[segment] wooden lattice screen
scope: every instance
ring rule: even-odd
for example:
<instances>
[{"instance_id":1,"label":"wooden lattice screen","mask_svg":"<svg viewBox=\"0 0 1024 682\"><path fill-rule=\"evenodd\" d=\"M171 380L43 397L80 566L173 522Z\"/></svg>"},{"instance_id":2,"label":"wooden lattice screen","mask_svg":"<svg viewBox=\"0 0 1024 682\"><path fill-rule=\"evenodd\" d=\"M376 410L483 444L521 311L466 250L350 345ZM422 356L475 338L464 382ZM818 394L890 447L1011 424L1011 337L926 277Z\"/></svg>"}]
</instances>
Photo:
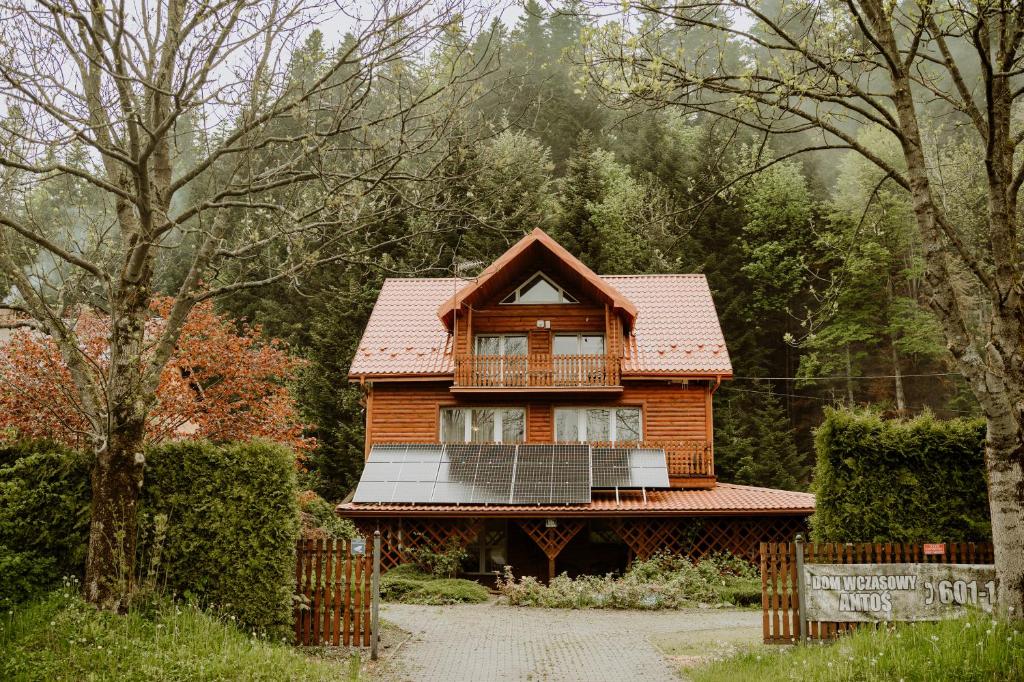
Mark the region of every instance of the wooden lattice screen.
<instances>
[{"instance_id":1,"label":"wooden lattice screen","mask_svg":"<svg viewBox=\"0 0 1024 682\"><path fill-rule=\"evenodd\" d=\"M341 540L298 540L296 556L296 588L294 618L296 644L303 646L334 645L355 646L371 646L371 588L373 561L371 554L351 556L351 541Z\"/></svg>"},{"instance_id":2,"label":"wooden lattice screen","mask_svg":"<svg viewBox=\"0 0 1024 682\"><path fill-rule=\"evenodd\" d=\"M792 540L798 533L807 531L805 517L783 516L766 518L699 518L689 519L667 518L634 518L618 520L612 525L637 559L646 559L659 552L685 555L696 561L712 554L727 552L755 563L758 559L759 543Z\"/></svg>"},{"instance_id":3,"label":"wooden lattice screen","mask_svg":"<svg viewBox=\"0 0 1024 682\"><path fill-rule=\"evenodd\" d=\"M761 543L759 550L762 581L762 624L765 643L792 644L800 636L799 595L797 590L796 545L790 541ZM810 563L843 564L879 563L992 563L994 555L992 543L960 543L945 543L944 554L924 555L921 544L871 543L804 543L804 561ZM808 623L807 636L813 640L833 639L860 626L873 626L869 623L842 623L813 621Z\"/></svg>"},{"instance_id":4,"label":"wooden lattice screen","mask_svg":"<svg viewBox=\"0 0 1024 682\"><path fill-rule=\"evenodd\" d=\"M484 525L482 519L410 518L398 518L375 521L358 521L356 526L364 536L371 537L374 531L379 529L381 533L381 570L385 571L408 561L410 551L425 546L435 551L442 550L453 541L464 548L474 541Z\"/></svg>"}]
</instances>

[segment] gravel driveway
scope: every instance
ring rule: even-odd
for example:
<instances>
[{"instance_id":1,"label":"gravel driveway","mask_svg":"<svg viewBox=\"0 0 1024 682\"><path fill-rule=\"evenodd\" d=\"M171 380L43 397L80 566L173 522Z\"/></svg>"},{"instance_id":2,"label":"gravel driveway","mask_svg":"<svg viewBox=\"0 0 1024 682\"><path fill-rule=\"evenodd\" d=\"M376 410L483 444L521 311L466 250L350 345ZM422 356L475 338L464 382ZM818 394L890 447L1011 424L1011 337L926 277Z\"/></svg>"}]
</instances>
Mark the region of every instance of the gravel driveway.
<instances>
[{"instance_id":1,"label":"gravel driveway","mask_svg":"<svg viewBox=\"0 0 1024 682\"><path fill-rule=\"evenodd\" d=\"M433 606L390 604L382 606L382 617L411 633L411 637L383 659L379 674L384 680L426 682L487 682L492 680L583 681L587 682L637 680L646 682L679 681L678 666L666 658L651 640L687 641L691 632L694 641L712 644L721 636L759 641L761 612L752 610L702 609L662 612L517 608L490 603L477 605Z\"/></svg>"}]
</instances>

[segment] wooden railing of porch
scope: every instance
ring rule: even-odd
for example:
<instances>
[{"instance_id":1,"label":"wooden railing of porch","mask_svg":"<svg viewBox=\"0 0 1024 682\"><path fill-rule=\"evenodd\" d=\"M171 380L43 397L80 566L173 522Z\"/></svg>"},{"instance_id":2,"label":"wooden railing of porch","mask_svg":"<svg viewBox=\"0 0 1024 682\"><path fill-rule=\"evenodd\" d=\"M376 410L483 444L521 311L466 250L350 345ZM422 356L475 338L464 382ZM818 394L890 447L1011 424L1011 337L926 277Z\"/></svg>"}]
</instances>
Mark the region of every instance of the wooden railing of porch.
<instances>
[{"instance_id":1,"label":"wooden railing of porch","mask_svg":"<svg viewBox=\"0 0 1024 682\"><path fill-rule=\"evenodd\" d=\"M712 442L705 440L645 440L641 441L619 441L615 443L605 442L591 442L592 447L617 447L656 448L665 450L668 470L670 478L693 478L714 477L714 460Z\"/></svg>"}]
</instances>

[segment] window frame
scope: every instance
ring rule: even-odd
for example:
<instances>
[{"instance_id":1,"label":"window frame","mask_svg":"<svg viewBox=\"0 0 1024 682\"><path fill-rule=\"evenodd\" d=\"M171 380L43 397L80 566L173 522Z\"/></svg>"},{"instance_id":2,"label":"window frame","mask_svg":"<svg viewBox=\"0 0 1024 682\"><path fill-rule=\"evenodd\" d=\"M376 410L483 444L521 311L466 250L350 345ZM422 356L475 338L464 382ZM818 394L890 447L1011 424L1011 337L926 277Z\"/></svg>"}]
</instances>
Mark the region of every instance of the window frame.
<instances>
[{"instance_id":1,"label":"window frame","mask_svg":"<svg viewBox=\"0 0 1024 682\"><path fill-rule=\"evenodd\" d=\"M498 305L569 305L580 304L576 297L566 291L564 287L560 286L542 271L537 271L524 280L525 281L500 300ZM523 290L529 287L538 278L542 279L559 293L558 301L541 302L531 301L524 302L520 300Z\"/></svg>"},{"instance_id":2,"label":"window frame","mask_svg":"<svg viewBox=\"0 0 1024 682\"><path fill-rule=\"evenodd\" d=\"M489 406L465 406L449 405L439 407L438 418L438 437L439 443L447 443L470 444L476 442L472 440L473 410L492 410L494 414L494 431L495 439L480 442L493 443L504 443L504 422L503 410L518 410L522 415L522 421L523 427L522 440L509 442L520 443L525 443L527 426L526 419L526 406L511 405ZM464 440L458 441L448 441L444 439L444 414L446 410L458 410L464 412Z\"/></svg>"},{"instance_id":3,"label":"window frame","mask_svg":"<svg viewBox=\"0 0 1024 682\"><path fill-rule=\"evenodd\" d=\"M474 355L482 355L479 351L479 340L482 338L499 338L499 351L498 356L504 357L507 355L505 351L507 338L518 338L522 339L525 345L523 355L512 355L508 357L526 357L529 353L529 337L527 333L509 332L511 333L483 333L473 334L473 347ZM491 354L482 354L486 356Z\"/></svg>"},{"instance_id":4,"label":"window frame","mask_svg":"<svg viewBox=\"0 0 1024 682\"><path fill-rule=\"evenodd\" d=\"M552 355L569 355L595 357L607 355L607 338L605 334L600 332L557 332L552 335ZM559 337L566 338L575 337L576 341L576 352L568 354L558 353L554 352L555 345ZM602 341L602 351L599 353L583 353L583 337L599 337Z\"/></svg>"},{"instance_id":5,"label":"window frame","mask_svg":"<svg viewBox=\"0 0 1024 682\"><path fill-rule=\"evenodd\" d=\"M553 411L553 431L556 442L591 442L587 433L587 410L605 410L609 411L608 440L595 442L609 442L613 444L619 442L617 431L617 410L636 410L638 415L639 438L635 441L628 438L627 442L642 442L644 438L644 410L642 405L617 405L613 406L587 405L587 406L555 407ZM558 415L560 411L564 412L568 411L575 412L577 416L577 441L567 441L559 440L557 431L558 425Z\"/></svg>"}]
</instances>

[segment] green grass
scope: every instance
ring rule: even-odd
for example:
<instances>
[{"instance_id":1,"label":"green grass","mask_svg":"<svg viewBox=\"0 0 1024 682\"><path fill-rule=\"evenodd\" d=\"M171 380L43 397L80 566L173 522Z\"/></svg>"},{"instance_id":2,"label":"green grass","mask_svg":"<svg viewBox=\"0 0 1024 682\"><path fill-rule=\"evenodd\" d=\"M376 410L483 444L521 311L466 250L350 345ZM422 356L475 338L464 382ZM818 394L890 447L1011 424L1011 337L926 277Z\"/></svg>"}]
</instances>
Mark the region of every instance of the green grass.
<instances>
[{"instance_id":1,"label":"green grass","mask_svg":"<svg viewBox=\"0 0 1024 682\"><path fill-rule=\"evenodd\" d=\"M891 629L863 629L832 643L773 649L763 647L686 672L694 682L724 682L736 680L798 680L802 682L928 682L942 680L961 682L1011 682L1024 679L1024 625L1010 625L981 614L974 614L962 619L933 623L904 624Z\"/></svg>"},{"instance_id":2,"label":"green grass","mask_svg":"<svg viewBox=\"0 0 1024 682\"><path fill-rule=\"evenodd\" d=\"M486 588L474 581L452 578L439 578L420 571L411 565L402 565L390 570L381 577L381 598L386 601L421 604L434 604L439 605L463 603L480 603L488 600L489 594Z\"/></svg>"},{"instance_id":3,"label":"green grass","mask_svg":"<svg viewBox=\"0 0 1024 682\"><path fill-rule=\"evenodd\" d=\"M92 680L159 681L212 680L337 680L358 678L358 660L352 668L350 660L327 660L310 656L287 644L270 642L244 634L229 621L222 620L189 606L164 603L122 616L96 610L78 597L73 584L0 614L0 680L51 681Z\"/></svg>"}]
</instances>

